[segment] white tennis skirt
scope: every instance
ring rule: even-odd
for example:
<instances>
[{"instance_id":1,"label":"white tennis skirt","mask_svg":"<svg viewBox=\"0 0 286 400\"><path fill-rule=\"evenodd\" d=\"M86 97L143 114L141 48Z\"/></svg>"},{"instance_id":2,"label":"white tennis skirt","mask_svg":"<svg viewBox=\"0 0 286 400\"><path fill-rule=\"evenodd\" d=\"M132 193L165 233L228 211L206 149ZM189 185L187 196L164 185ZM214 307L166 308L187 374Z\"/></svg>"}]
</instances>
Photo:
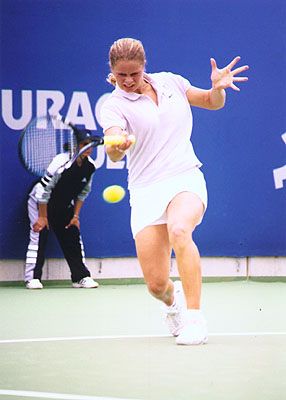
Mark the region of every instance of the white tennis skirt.
<instances>
[{"instance_id":1,"label":"white tennis skirt","mask_svg":"<svg viewBox=\"0 0 286 400\"><path fill-rule=\"evenodd\" d=\"M131 228L134 239L136 234L147 226L153 225L166 224L167 222L167 215L166 210L171 200L180 192L191 192L196 194L202 201L206 211L208 199L206 183L203 174L199 168L195 167L188 171L166 179L140 188L130 189L131 221Z\"/></svg>"}]
</instances>

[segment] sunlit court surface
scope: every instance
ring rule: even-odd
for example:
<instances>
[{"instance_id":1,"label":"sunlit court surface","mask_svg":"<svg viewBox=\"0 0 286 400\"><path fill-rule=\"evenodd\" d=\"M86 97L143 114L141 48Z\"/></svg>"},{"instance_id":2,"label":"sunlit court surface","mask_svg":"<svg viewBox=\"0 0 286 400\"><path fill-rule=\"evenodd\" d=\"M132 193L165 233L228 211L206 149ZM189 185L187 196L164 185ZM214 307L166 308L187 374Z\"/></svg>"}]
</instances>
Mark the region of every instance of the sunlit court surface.
<instances>
[{"instance_id":1,"label":"sunlit court surface","mask_svg":"<svg viewBox=\"0 0 286 400\"><path fill-rule=\"evenodd\" d=\"M208 321L209 331L209 344L198 346L178 346L168 333L159 302L151 297L144 284L114 285L102 283L98 289L72 289L67 282L46 282L43 290L28 291L20 284L13 285L3 284L0 289L1 327L0 354L0 399L44 399L105 400L110 399L153 400L255 399L264 400L283 400L286 390L286 320L285 313L286 295L285 282L232 281L228 282L203 282L203 308Z\"/></svg>"}]
</instances>

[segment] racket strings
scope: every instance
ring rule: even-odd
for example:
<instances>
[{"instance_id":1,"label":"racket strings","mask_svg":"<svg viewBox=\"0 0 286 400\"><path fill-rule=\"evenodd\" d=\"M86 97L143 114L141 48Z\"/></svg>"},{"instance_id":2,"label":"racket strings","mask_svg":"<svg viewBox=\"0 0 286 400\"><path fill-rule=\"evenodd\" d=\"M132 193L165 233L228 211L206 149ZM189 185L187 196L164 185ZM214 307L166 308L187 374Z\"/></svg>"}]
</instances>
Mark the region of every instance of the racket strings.
<instances>
[{"instance_id":1,"label":"racket strings","mask_svg":"<svg viewBox=\"0 0 286 400\"><path fill-rule=\"evenodd\" d=\"M25 165L28 170L37 175L40 176L44 175L48 166L56 155L68 151L70 152L70 157L76 150L76 139L74 134L70 127L64 126L58 127L50 117L45 118L38 118L31 122L27 128L23 136L21 146L21 155Z\"/></svg>"}]
</instances>

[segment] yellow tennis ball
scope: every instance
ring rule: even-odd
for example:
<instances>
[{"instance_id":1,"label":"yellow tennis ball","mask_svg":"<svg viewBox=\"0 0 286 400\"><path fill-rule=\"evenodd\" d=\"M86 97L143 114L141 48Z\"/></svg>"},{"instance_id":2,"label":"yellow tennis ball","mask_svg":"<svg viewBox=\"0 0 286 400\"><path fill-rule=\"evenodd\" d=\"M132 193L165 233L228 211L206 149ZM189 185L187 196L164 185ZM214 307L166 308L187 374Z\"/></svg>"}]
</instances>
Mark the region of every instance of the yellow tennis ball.
<instances>
[{"instance_id":1,"label":"yellow tennis ball","mask_svg":"<svg viewBox=\"0 0 286 400\"><path fill-rule=\"evenodd\" d=\"M111 203L116 203L121 201L124 197L125 196L125 192L124 188L118 185L113 185L104 189L103 194L103 198L106 202Z\"/></svg>"}]
</instances>

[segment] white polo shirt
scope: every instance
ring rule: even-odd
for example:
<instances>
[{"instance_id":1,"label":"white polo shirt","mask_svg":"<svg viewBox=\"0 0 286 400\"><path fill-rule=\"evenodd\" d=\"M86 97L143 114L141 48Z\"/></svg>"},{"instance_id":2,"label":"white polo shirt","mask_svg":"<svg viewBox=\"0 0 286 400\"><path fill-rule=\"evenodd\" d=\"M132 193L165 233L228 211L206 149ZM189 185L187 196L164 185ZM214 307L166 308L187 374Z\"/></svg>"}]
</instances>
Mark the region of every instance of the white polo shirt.
<instances>
[{"instance_id":1,"label":"white polo shirt","mask_svg":"<svg viewBox=\"0 0 286 400\"><path fill-rule=\"evenodd\" d=\"M115 126L119 127L136 137L136 143L129 150L127 154L128 178L129 189L140 187L163 180L202 165L196 156L190 140L193 123L192 112L185 93L191 86L190 82L181 76L166 72L151 74L145 74L144 78L151 84L157 93L158 99L158 105L146 95L134 93L127 93L117 86L110 96L104 103L101 109L101 121L104 131Z\"/></svg>"}]
</instances>

